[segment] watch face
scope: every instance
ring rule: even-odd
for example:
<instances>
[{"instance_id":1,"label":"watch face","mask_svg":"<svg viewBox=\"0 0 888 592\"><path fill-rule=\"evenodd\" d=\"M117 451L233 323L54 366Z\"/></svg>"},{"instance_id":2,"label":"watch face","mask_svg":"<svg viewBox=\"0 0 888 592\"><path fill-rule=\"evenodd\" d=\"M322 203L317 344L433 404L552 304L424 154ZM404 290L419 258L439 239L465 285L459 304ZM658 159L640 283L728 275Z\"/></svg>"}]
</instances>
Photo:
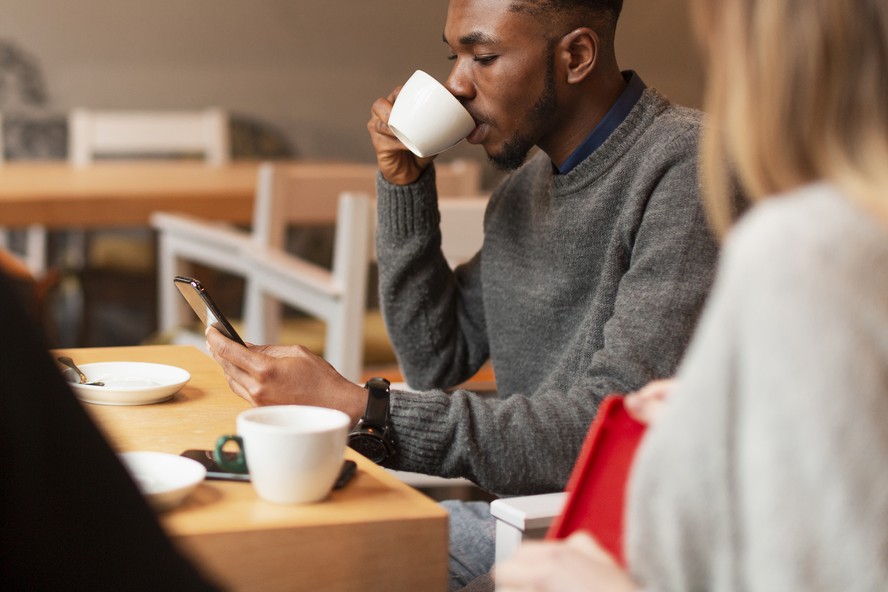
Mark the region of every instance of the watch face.
<instances>
[{"instance_id":1,"label":"watch face","mask_svg":"<svg viewBox=\"0 0 888 592\"><path fill-rule=\"evenodd\" d=\"M350 437L348 444L351 448L355 450L370 460L378 464L388 457L386 444L380 437L364 434L357 434Z\"/></svg>"}]
</instances>

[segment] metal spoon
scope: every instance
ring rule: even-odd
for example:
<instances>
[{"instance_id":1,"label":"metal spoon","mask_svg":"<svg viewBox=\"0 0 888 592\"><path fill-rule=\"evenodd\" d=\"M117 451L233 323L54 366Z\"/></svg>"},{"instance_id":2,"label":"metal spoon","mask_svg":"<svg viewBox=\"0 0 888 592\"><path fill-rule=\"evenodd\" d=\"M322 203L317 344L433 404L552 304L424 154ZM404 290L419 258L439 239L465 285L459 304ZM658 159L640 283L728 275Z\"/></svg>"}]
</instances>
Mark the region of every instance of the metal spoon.
<instances>
[{"instance_id":1,"label":"metal spoon","mask_svg":"<svg viewBox=\"0 0 888 592\"><path fill-rule=\"evenodd\" d=\"M98 381L89 381L86 376L78 367L70 357L62 356L57 358L58 361L76 372L79 376L79 384L95 386L104 386L104 382Z\"/></svg>"}]
</instances>

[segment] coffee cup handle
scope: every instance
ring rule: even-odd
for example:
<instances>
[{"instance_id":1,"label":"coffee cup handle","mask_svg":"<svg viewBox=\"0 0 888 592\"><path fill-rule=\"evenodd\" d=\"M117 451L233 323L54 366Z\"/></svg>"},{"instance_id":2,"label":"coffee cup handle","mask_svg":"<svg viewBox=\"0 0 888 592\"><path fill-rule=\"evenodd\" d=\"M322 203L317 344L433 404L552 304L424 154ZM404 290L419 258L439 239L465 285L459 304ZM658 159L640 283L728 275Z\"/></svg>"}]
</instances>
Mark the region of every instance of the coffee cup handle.
<instances>
[{"instance_id":1,"label":"coffee cup handle","mask_svg":"<svg viewBox=\"0 0 888 592\"><path fill-rule=\"evenodd\" d=\"M243 440L240 436L234 435L223 435L218 438L213 453L213 458L217 464L228 471L246 473L247 471L246 461L244 455L244 447ZM224 454L222 448L228 441L235 441L238 445L238 450L237 455L233 460Z\"/></svg>"}]
</instances>

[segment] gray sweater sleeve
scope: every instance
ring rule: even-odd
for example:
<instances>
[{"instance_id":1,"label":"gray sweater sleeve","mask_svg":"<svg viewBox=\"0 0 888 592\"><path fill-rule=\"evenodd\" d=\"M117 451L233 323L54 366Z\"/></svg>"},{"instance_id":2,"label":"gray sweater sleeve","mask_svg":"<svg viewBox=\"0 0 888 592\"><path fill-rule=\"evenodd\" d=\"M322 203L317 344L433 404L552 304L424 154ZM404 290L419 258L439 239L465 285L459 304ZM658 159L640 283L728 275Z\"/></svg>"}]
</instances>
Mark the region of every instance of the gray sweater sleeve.
<instances>
[{"instance_id":1,"label":"gray sweater sleeve","mask_svg":"<svg viewBox=\"0 0 888 592\"><path fill-rule=\"evenodd\" d=\"M429 167L417 182L408 186L391 185L378 176L378 215L377 250L380 263L382 305L391 340L408 381L421 377L424 384L440 388L453 386L471 377L489 357L483 310L479 256L452 271L442 254L434 167Z\"/></svg>"}]
</instances>

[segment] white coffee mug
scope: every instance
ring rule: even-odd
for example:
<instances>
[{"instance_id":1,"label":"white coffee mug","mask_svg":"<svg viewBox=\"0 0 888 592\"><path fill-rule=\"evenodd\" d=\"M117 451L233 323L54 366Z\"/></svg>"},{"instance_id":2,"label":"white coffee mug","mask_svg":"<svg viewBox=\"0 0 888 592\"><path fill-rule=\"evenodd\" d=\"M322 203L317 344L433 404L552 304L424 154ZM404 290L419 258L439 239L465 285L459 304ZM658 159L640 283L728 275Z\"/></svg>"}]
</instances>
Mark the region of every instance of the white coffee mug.
<instances>
[{"instance_id":1,"label":"white coffee mug","mask_svg":"<svg viewBox=\"0 0 888 592\"><path fill-rule=\"evenodd\" d=\"M350 420L346 414L337 410L310 406L284 405L253 408L239 414L236 421L237 435L222 435L217 441L214 455L217 461L231 470L236 470L245 462L252 483L259 497L270 502L282 504L308 503L324 499L331 491L342 466ZM222 447L230 440L236 441L240 447L237 459L229 460L222 453Z\"/></svg>"},{"instance_id":2,"label":"white coffee mug","mask_svg":"<svg viewBox=\"0 0 888 592\"><path fill-rule=\"evenodd\" d=\"M427 73L417 70L403 86L394 103L389 119L388 126L396 136L411 152L421 157L428 157L447 150L458 143L471 133L475 126L473 118L457 99L440 83Z\"/></svg>"}]
</instances>

